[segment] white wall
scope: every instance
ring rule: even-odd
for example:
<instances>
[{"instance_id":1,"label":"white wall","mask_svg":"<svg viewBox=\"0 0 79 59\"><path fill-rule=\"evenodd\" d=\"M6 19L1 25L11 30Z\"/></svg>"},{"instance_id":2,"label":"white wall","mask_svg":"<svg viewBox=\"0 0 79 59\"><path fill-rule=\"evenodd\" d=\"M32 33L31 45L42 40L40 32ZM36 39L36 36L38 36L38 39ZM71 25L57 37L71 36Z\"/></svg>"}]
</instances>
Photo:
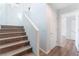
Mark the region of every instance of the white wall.
<instances>
[{"instance_id":1,"label":"white wall","mask_svg":"<svg viewBox=\"0 0 79 59\"><path fill-rule=\"evenodd\" d=\"M30 16L29 16L34 23L39 29L40 33L40 48L44 49L46 52L47 46L46 47L47 37L47 32L46 19L46 4L32 4L31 7L30 12Z\"/></svg>"},{"instance_id":2,"label":"white wall","mask_svg":"<svg viewBox=\"0 0 79 59\"><path fill-rule=\"evenodd\" d=\"M47 21L48 28L47 26L48 32L48 36L47 45L48 43L47 47L48 49L47 48L48 53L49 51L57 46L57 16L56 12L52 7L48 5L46 10L47 10L46 14L47 13L46 15L47 19L46 17Z\"/></svg>"},{"instance_id":3,"label":"white wall","mask_svg":"<svg viewBox=\"0 0 79 59\"><path fill-rule=\"evenodd\" d=\"M22 12L22 8L20 7L12 6L9 4L0 4L0 25L13 25L22 26L22 20L21 18L22 14L21 16Z\"/></svg>"},{"instance_id":4,"label":"white wall","mask_svg":"<svg viewBox=\"0 0 79 59\"><path fill-rule=\"evenodd\" d=\"M53 9L51 9L52 8L47 5L47 4L42 4L42 3L39 3L39 4L32 4L30 9L30 7L29 16L36 26L39 28L39 31L40 31L40 48L42 48L43 50L48 52L48 50L49 50L55 47L56 46L56 40L57 40L57 28L56 28L57 26L56 25L58 24L56 23L58 21L56 20L56 14L55 11ZM54 33L51 35L51 33ZM49 26L50 26L50 27ZM50 28L50 29L49 29Z\"/></svg>"}]
</instances>

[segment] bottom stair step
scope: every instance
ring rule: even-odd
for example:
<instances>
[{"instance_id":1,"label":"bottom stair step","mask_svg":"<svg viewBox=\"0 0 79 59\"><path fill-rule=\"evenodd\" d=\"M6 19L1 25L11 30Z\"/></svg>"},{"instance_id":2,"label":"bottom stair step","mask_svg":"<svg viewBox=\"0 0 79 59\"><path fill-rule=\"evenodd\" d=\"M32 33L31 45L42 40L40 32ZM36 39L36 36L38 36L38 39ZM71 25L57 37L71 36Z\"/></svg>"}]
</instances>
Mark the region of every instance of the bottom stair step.
<instances>
[{"instance_id":1,"label":"bottom stair step","mask_svg":"<svg viewBox=\"0 0 79 59\"><path fill-rule=\"evenodd\" d=\"M23 52L26 51L27 51L32 48L29 46L24 46L26 47L22 47L18 49L5 53L4 54L0 54L0 56L11 56L18 55Z\"/></svg>"}]
</instances>

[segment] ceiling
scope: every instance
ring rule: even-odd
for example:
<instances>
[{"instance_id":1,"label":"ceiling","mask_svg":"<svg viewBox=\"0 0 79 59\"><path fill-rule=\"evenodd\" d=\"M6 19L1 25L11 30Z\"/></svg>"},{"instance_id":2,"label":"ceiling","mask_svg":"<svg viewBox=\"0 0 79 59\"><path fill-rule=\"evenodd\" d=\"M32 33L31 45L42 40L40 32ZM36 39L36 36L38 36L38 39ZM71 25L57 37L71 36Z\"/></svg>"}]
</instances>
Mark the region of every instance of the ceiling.
<instances>
[{"instance_id":1,"label":"ceiling","mask_svg":"<svg viewBox=\"0 0 79 59\"><path fill-rule=\"evenodd\" d=\"M51 6L57 10L67 7L73 4L74 3L49 3L50 7Z\"/></svg>"}]
</instances>

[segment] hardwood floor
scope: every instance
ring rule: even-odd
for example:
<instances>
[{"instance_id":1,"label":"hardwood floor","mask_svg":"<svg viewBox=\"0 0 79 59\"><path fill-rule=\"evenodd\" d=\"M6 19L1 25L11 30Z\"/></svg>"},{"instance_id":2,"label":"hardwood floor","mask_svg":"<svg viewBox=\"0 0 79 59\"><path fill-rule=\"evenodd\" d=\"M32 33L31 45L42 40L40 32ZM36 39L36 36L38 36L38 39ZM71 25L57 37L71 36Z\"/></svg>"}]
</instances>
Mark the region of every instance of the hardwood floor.
<instances>
[{"instance_id":1,"label":"hardwood floor","mask_svg":"<svg viewBox=\"0 0 79 59\"><path fill-rule=\"evenodd\" d=\"M46 54L41 51L40 52L40 56L79 56L79 52L77 50L75 46L75 41L73 40L67 40L66 45L63 47L56 46L52 51L51 50L49 54Z\"/></svg>"}]
</instances>

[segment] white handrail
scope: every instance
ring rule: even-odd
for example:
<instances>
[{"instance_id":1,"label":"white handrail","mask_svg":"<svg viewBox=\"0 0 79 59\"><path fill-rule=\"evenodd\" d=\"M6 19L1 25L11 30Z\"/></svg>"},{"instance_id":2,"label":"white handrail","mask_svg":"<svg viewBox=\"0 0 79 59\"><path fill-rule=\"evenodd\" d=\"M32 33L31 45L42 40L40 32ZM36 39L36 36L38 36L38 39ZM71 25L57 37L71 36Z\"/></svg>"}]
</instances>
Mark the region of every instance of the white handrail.
<instances>
[{"instance_id":1,"label":"white handrail","mask_svg":"<svg viewBox=\"0 0 79 59\"><path fill-rule=\"evenodd\" d=\"M36 30L36 31L40 31L39 30L31 20L25 13L25 16L30 23Z\"/></svg>"}]
</instances>

